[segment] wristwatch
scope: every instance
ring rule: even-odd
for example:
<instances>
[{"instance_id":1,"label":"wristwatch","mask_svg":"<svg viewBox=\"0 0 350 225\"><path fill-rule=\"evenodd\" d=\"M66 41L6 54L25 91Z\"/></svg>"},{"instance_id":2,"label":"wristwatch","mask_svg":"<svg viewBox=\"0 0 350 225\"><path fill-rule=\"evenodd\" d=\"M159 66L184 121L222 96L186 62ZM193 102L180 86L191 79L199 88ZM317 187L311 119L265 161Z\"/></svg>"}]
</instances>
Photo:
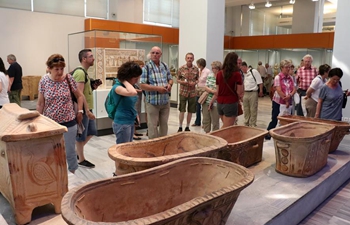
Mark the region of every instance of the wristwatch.
<instances>
[{"instance_id":1,"label":"wristwatch","mask_svg":"<svg viewBox=\"0 0 350 225\"><path fill-rule=\"evenodd\" d=\"M85 111L81 110L78 110L78 113L83 113Z\"/></svg>"}]
</instances>

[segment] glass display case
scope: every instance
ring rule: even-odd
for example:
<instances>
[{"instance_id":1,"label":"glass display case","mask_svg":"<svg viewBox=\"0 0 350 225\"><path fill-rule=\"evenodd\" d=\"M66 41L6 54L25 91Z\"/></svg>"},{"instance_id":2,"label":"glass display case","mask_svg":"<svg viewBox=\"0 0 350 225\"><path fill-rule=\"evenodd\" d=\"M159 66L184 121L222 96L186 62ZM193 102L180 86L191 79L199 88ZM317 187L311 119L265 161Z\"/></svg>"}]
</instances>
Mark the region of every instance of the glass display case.
<instances>
[{"instance_id":1,"label":"glass display case","mask_svg":"<svg viewBox=\"0 0 350 225\"><path fill-rule=\"evenodd\" d=\"M157 35L140 34L100 30L91 30L93 31L88 31L73 33L68 35L68 71L72 71L76 67L80 65L78 57L79 51L85 48L88 48L92 50L95 58L94 66L90 67L88 72L90 77L101 79L103 83L100 88L109 88L112 86L113 80L117 75L117 71L120 65L128 61L138 60L145 61L147 60L147 54L153 46L158 46L162 49L162 37Z\"/></svg>"},{"instance_id":2,"label":"glass display case","mask_svg":"<svg viewBox=\"0 0 350 225\"><path fill-rule=\"evenodd\" d=\"M158 46L162 49L162 37L158 35L141 34L101 30L93 30L89 31L86 31L68 34L68 71L71 71L75 68L80 65L78 54L80 50L87 48L92 50L95 60L94 65L89 68L88 73L91 78L97 79L101 79L102 84L98 89L93 92L94 102L94 107L93 112L96 116L96 120L98 135L103 134L112 133L111 128L111 119L109 119L104 106L105 99L113 84L113 81L117 76L118 69L124 62L137 60L146 61L147 59L147 55L153 46ZM142 102L140 119L142 124L145 120L144 115L144 101L140 101Z\"/></svg>"},{"instance_id":3,"label":"glass display case","mask_svg":"<svg viewBox=\"0 0 350 225\"><path fill-rule=\"evenodd\" d=\"M169 50L168 63L169 67L173 80L173 86L171 92L171 105L175 107L177 107L179 94L178 95L179 90L178 92L179 89L177 81L177 72L179 67L178 64L178 56L179 52L178 49L178 45L169 45Z\"/></svg>"}]
</instances>

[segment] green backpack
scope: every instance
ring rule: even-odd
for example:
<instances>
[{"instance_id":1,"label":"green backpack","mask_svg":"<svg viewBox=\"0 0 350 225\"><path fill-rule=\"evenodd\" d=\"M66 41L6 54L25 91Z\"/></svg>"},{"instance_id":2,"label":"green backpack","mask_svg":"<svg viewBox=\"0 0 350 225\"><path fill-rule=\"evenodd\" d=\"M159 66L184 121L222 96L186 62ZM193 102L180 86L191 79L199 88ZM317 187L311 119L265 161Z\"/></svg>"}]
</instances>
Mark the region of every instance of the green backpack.
<instances>
[{"instance_id":1,"label":"green backpack","mask_svg":"<svg viewBox=\"0 0 350 225\"><path fill-rule=\"evenodd\" d=\"M109 118L113 120L115 116L116 110L120 101L120 98L119 101L117 102L116 103L112 95L115 93L113 93L115 90L115 88L114 85L108 94L105 101L105 108Z\"/></svg>"}]
</instances>

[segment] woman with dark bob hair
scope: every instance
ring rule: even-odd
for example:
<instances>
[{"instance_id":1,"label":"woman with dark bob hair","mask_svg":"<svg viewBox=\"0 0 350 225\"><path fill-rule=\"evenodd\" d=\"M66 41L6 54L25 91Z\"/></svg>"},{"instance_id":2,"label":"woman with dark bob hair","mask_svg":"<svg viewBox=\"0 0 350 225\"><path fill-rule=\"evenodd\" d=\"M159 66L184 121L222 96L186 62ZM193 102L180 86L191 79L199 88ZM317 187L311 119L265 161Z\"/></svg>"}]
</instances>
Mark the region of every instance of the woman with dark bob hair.
<instances>
[{"instance_id":1,"label":"woman with dark bob hair","mask_svg":"<svg viewBox=\"0 0 350 225\"><path fill-rule=\"evenodd\" d=\"M0 109L1 109L3 105L10 102L9 100L8 91L9 82L9 78L7 74L7 70L6 70L2 59L0 56Z\"/></svg>"},{"instance_id":2,"label":"woman with dark bob hair","mask_svg":"<svg viewBox=\"0 0 350 225\"><path fill-rule=\"evenodd\" d=\"M318 100L316 111L315 118L319 118L333 120L341 121L342 117L342 113L343 93L342 88L340 84L340 80L343 75L343 71L339 68L334 68L329 71L328 76L329 78L325 85L321 88Z\"/></svg>"},{"instance_id":3,"label":"woman with dark bob hair","mask_svg":"<svg viewBox=\"0 0 350 225\"><path fill-rule=\"evenodd\" d=\"M116 81L112 88L113 92L112 96L117 105L116 111L112 125L114 134L116 135L116 142L117 144L129 142L132 142L133 138L134 130L134 122L137 115L137 112L135 108L135 104L137 101L137 91L134 87L140 77L142 73L142 69L137 63L133 62L126 62L118 69L118 73Z\"/></svg>"},{"instance_id":4,"label":"woman with dark bob hair","mask_svg":"<svg viewBox=\"0 0 350 225\"><path fill-rule=\"evenodd\" d=\"M226 55L223 65L222 70L218 72L216 79L217 91L217 105L218 113L223 123L222 128L234 125L236 118L238 115L238 105L239 99L243 98L243 83L241 74L237 65L238 56L235 52L231 52Z\"/></svg>"},{"instance_id":5,"label":"woman with dark bob hair","mask_svg":"<svg viewBox=\"0 0 350 225\"><path fill-rule=\"evenodd\" d=\"M75 140L77 133L77 121L80 125L82 121L83 115L83 104L84 98L81 92L77 88L77 84L70 74L64 74L65 61L62 55L58 54L53 54L48 59L46 63L48 72L41 79L39 83L39 90L37 106L36 108L38 112L62 125L67 127L68 132L64 133L64 137L68 170L73 173L78 167L77 157L75 149ZM78 105L78 112L76 115L74 108L71 93L73 93L77 99Z\"/></svg>"}]
</instances>

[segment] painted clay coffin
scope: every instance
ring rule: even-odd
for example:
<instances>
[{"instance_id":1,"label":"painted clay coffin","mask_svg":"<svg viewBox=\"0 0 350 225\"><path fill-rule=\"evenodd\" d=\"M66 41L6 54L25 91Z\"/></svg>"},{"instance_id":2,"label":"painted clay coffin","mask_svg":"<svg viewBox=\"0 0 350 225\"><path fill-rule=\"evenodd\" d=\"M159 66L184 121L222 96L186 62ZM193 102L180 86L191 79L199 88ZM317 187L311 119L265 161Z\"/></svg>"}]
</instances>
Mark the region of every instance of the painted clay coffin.
<instances>
[{"instance_id":1,"label":"painted clay coffin","mask_svg":"<svg viewBox=\"0 0 350 225\"><path fill-rule=\"evenodd\" d=\"M0 112L0 192L9 202L14 212L17 224L25 224L31 221L32 210L36 207L51 203L54 204L56 214L60 213L62 196L68 191L68 185L65 146L64 144L63 133L67 131L66 127L60 125L35 111L31 111L20 107L14 103L4 104Z\"/></svg>"},{"instance_id":2,"label":"painted clay coffin","mask_svg":"<svg viewBox=\"0 0 350 225\"><path fill-rule=\"evenodd\" d=\"M320 123L335 126L334 134L333 135L329 150L329 153L334 152L338 147L340 143L343 139L345 135L349 134L350 124L347 122L338 121L330 120L315 118L306 117L293 115L287 115L285 116L279 116L278 118L280 122L281 125L285 125L294 122L303 121Z\"/></svg>"},{"instance_id":3,"label":"painted clay coffin","mask_svg":"<svg viewBox=\"0 0 350 225\"><path fill-rule=\"evenodd\" d=\"M262 160L262 157L264 137L268 132L268 131L262 129L244 126L232 126L212 132L209 134L225 139L228 143L227 147L219 152L218 158L233 162L239 164L243 166L248 167Z\"/></svg>"},{"instance_id":4,"label":"painted clay coffin","mask_svg":"<svg viewBox=\"0 0 350 225\"><path fill-rule=\"evenodd\" d=\"M62 216L67 223L73 225L88 224L118 225L151 224L158 225L162 224L181 225L195 224L200 225L212 225L225 224L228 217L241 191L253 182L254 176L248 169L233 163L217 159L202 157L192 157L182 159L146 170L109 179L97 181L74 188L65 195L62 201Z\"/></svg>"},{"instance_id":5,"label":"painted clay coffin","mask_svg":"<svg viewBox=\"0 0 350 225\"><path fill-rule=\"evenodd\" d=\"M307 177L312 175L319 171L327 164L328 152L332 136L335 128L334 126L307 122L295 122L290 124L270 130L270 134L274 139L276 162L276 171L286 175L300 177Z\"/></svg>"},{"instance_id":6,"label":"painted clay coffin","mask_svg":"<svg viewBox=\"0 0 350 225\"><path fill-rule=\"evenodd\" d=\"M116 173L119 175L143 170L169 162L186 157L200 156L217 158L219 151L227 146L227 141L221 138L210 135L191 132L180 132L178 133L159 138L142 141L125 143L112 146L108 151L109 157L116 162Z\"/></svg>"}]
</instances>

